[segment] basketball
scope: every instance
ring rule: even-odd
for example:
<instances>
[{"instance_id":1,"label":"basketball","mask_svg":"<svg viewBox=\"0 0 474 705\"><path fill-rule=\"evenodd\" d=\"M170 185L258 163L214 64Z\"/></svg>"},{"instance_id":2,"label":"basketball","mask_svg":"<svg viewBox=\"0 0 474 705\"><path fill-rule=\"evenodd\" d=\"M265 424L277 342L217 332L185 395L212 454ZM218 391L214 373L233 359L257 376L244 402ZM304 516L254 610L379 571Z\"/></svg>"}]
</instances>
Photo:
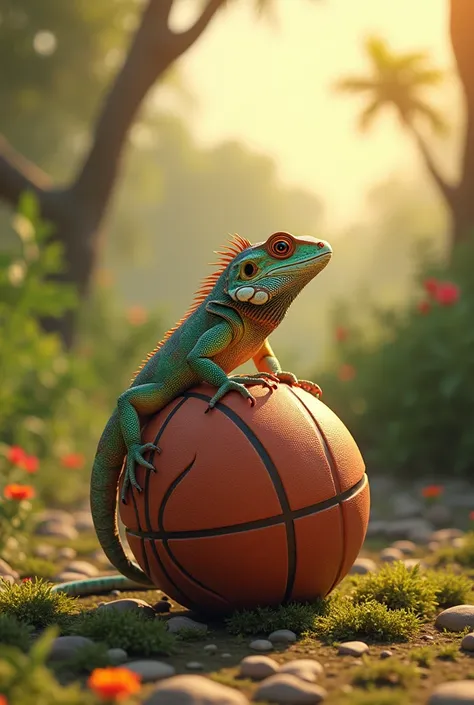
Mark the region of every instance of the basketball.
<instances>
[{"instance_id":1,"label":"basketball","mask_svg":"<svg viewBox=\"0 0 474 705\"><path fill-rule=\"evenodd\" d=\"M129 490L127 504L119 503L129 545L139 565L153 583L181 605L200 612L225 613L235 609L277 605L295 601L304 602L328 595L349 571L363 544L369 517L370 496L364 462L355 441L341 420L321 401L301 389L280 383L275 391L257 386L251 388L257 404L253 407L235 391L230 392L209 413L204 413L215 389L205 383L187 391L150 419L142 434L143 442L154 442L163 452L144 455L156 467L156 474L138 465L135 474L143 491Z\"/></svg>"}]
</instances>

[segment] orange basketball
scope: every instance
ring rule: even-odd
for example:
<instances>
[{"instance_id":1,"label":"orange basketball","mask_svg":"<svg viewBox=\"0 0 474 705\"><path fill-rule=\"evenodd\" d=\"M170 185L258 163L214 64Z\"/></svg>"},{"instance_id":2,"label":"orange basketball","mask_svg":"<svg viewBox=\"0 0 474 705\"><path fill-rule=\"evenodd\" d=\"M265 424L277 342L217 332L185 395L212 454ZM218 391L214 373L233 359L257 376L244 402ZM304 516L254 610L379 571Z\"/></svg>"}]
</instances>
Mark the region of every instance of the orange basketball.
<instances>
[{"instance_id":1,"label":"orange basketball","mask_svg":"<svg viewBox=\"0 0 474 705\"><path fill-rule=\"evenodd\" d=\"M154 441L163 451L150 457L157 470L156 474L137 466L136 477L144 492L131 491L126 505L120 504L120 516L127 530L128 543L140 566L158 587L183 606L196 610L218 612L298 601L309 601L328 594L349 571L362 545L368 524L370 497L364 463L355 441L340 419L323 403L301 389L282 384L275 391L252 386L257 402L253 408L237 392L229 392L213 410L204 413L215 389L204 384L185 392L152 418L144 430L143 442Z\"/></svg>"}]
</instances>

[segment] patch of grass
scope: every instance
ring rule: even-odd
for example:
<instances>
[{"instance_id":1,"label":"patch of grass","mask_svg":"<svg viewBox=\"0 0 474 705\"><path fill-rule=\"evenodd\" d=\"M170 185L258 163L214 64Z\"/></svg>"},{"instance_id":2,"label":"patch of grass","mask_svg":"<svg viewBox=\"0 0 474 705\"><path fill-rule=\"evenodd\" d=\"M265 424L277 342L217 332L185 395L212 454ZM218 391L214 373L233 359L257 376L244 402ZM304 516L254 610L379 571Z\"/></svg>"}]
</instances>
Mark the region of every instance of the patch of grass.
<instances>
[{"instance_id":1,"label":"patch of grass","mask_svg":"<svg viewBox=\"0 0 474 705\"><path fill-rule=\"evenodd\" d=\"M34 577L47 580L52 578L58 571L57 566L51 561L45 559L34 557L30 557L24 559L20 564L15 566L21 578L29 577L33 578Z\"/></svg>"},{"instance_id":2,"label":"patch of grass","mask_svg":"<svg viewBox=\"0 0 474 705\"><path fill-rule=\"evenodd\" d=\"M292 603L274 608L267 607L250 610L235 611L226 621L226 626L229 633L233 634L248 635L269 634L273 631L280 629L287 629L299 634L310 631L314 626L317 617L328 612L330 600L321 600L309 604Z\"/></svg>"},{"instance_id":3,"label":"patch of grass","mask_svg":"<svg viewBox=\"0 0 474 705\"><path fill-rule=\"evenodd\" d=\"M53 625L57 625L64 629L78 612L77 600L62 593L51 592L51 584L40 579L14 584L2 581L0 593L0 614L12 616L22 623L29 625L35 629L41 629Z\"/></svg>"},{"instance_id":4,"label":"patch of grass","mask_svg":"<svg viewBox=\"0 0 474 705\"><path fill-rule=\"evenodd\" d=\"M407 698L406 693L402 690L395 691L384 688L376 691L364 692L357 691L346 696L342 699L335 701L334 705L407 705Z\"/></svg>"},{"instance_id":5,"label":"patch of grass","mask_svg":"<svg viewBox=\"0 0 474 705\"><path fill-rule=\"evenodd\" d=\"M446 661L456 661L460 654L459 650L459 646L456 642L443 645L438 651L437 656L438 659Z\"/></svg>"},{"instance_id":6,"label":"patch of grass","mask_svg":"<svg viewBox=\"0 0 474 705\"><path fill-rule=\"evenodd\" d=\"M79 649L68 659L52 662L51 667L57 672L79 676L80 675L89 674L96 668L103 668L112 665L108 653L108 647L102 643L97 643L84 646Z\"/></svg>"},{"instance_id":7,"label":"patch of grass","mask_svg":"<svg viewBox=\"0 0 474 705\"><path fill-rule=\"evenodd\" d=\"M375 601L384 605L391 610L398 610L403 609L412 611L416 615L422 617L428 617L434 613L436 606L436 587L420 570L418 566L409 569L401 562L396 562L383 567L376 573L368 573L355 579L352 597L355 603L361 603L371 601Z\"/></svg>"},{"instance_id":8,"label":"patch of grass","mask_svg":"<svg viewBox=\"0 0 474 705\"><path fill-rule=\"evenodd\" d=\"M463 545L458 547L448 546L441 547L434 556L434 561L435 565L442 566L452 563L456 563L467 568L474 568L474 532L467 532L464 536Z\"/></svg>"},{"instance_id":9,"label":"patch of grass","mask_svg":"<svg viewBox=\"0 0 474 705\"><path fill-rule=\"evenodd\" d=\"M418 678L418 674L416 666L412 664L407 664L395 658L392 658L381 661L371 661L368 657L363 657L364 663L353 671L352 678L352 683L365 688L386 687L398 687L407 688Z\"/></svg>"},{"instance_id":10,"label":"patch of grass","mask_svg":"<svg viewBox=\"0 0 474 705\"><path fill-rule=\"evenodd\" d=\"M433 661L435 656L435 652L433 648L428 646L425 646L414 649L410 651L409 656L410 660L416 663L419 667L429 668Z\"/></svg>"},{"instance_id":11,"label":"patch of grass","mask_svg":"<svg viewBox=\"0 0 474 705\"><path fill-rule=\"evenodd\" d=\"M165 623L158 619L151 619L133 611L120 613L106 610L95 610L81 614L75 618L67 633L84 636L98 642L103 642L110 648L122 648L130 655L138 655L144 657L155 655L167 655L171 653L176 642L176 638L168 632Z\"/></svg>"},{"instance_id":12,"label":"patch of grass","mask_svg":"<svg viewBox=\"0 0 474 705\"><path fill-rule=\"evenodd\" d=\"M207 630L203 629L193 629L185 627L179 630L176 634L178 639L183 641L190 642L203 640L207 638L208 634Z\"/></svg>"},{"instance_id":13,"label":"patch of grass","mask_svg":"<svg viewBox=\"0 0 474 705\"><path fill-rule=\"evenodd\" d=\"M455 573L449 570L435 571L434 570L427 573L427 578L435 589L437 606L443 609L456 605L468 603L471 597L472 589L472 583L466 575Z\"/></svg>"},{"instance_id":14,"label":"patch of grass","mask_svg":"<svg viewBox=\"0 0 474 705\"><path fill-rule=\"evenodd\" d=\"M312 632L323 641L330 643L338 641L362 638L380 642L388 642L405 641L419 632L420 620L413 612L405 610L394 610L374 600L353 604L349 598L344 598L337 600L333 600L327 614L316 618Z\"/></svg>"},{"instance_id":15,"label":"patch of grass","mask_svg":"<svg viewBox=\"0 0 474 705\"><path fill-rule=\"evenodd\" d=\"M4 646L16 647L17 648L24 652L28 651L31 645L31 636L33 631L32 627L17 620L14 616L7 614L0 614L0 643Z\"/></svg>"}]
</instances>

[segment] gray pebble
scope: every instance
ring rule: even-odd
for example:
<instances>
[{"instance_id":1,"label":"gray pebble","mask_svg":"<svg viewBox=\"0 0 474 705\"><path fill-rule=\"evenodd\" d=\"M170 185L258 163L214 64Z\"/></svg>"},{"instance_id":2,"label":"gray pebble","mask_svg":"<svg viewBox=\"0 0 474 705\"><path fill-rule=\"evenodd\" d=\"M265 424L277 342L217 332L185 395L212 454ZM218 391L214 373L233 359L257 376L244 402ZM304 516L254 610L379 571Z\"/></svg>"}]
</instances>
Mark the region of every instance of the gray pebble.
<instances>
[{"instance_id":1,"label":"gray pebble","mask_svg":"<svg viewBox=\"0 0 474 705\"><path fill-rule=\"evenodd\" d=\"M167 628L169 632L173 633L177 633L181 630L207 631L208 629L207 625L202 623L197 622L187 617L183 616L176 616L170 618L167 622Z\"/></svg>"},{"instance_id":2,"label":"gray pebble","mask_svg":"<svg viewBox=\"0 0 474 705\"><path fill-rule=\"evenodd\" d=\"M280 705L315 705L324 700L327 694L325 690L320 686L310 683L304 681L291 674L278 673L264 680L257 689L254 695L254 701L268 701Z\"/></svg>"},{"instance_id":3,"label":"gray pebble","mask_svg":"<svg viewBox=\"0 0 474 705\"><path fill-rule=\"evenodd\" d=\"M107 650L107 654L112 665L118 665L122 664L127 661L128 657L127 653L124 649L118 648L112 648Z\"/></svg>"},{"instance_id":4,"label":"gray pebble","mask_svg":"<svg viewBox=\"0 0 474 705\"><path fill-rule=\"evenodd\" d=\"M217 653L218 649L217 645L213 644L209 644L205 646L204 645L203 651L210 655Z\"/></svg>"},{"instance_id":5,"label":"gray pebble","mask_svg":"<svg viewBox=\"0 0 474 705\"><path fill-rule=\"evenodd\" d=\"M273 650L273 645L270 640L262 639L258 639L253 641L249 644L249 648L256 651L265 652Z\"/></svg>"},{"instance_id":6,"label":"gray pebble","mask_svg":"<svg viewBox=\"0 0 474 705\"><path fill-rule=\"evenodd\" d=\"M287 644L296 642L297 636L293 631L285 629L273 631L268 637L268 640L274 644L280 643L283 644Z\"/></svg>"},{"instance_id":7,"label":"gray pebble","mask_svg":"<svg viewBox=\"0 0 474 705\"><path fill-rule=\"evenodd\" d=\"M77 554L77 553L73 548L69 547L63 547L58 550L57 554L57 558L60 560L74 560Z\"/></svg>"},{"instance_id":8,"label":"gray pebble","mask_svg":"<svg viewBox=\"0 0 474 705\"><path fill-rule=\"evenodd\" d=\"M269 657L261 655L252 655L244 658L240 664L240 676L243 678L249 678L253 680L262 680L276 673L279 669L279 664L273 659Z\"/></svg>"},{"instance_id":9,"label":"gray pebble","mask_svg":"<svg viewBox=\"0 0 474 705\"><path fill-rule=\"evenodd\" d=\"M388 649L386 649L380 652L380 659L385 660L383 659L391 658L389 657L393 656L393 652Z\"/></svg>"},{"instance_id":10,"label":"gray pebble","mask_svg":"<svg viewBox=\"0 0 474 705\"><path fill-rule=\"evenodd\" d=\"M202 676L189 674L187 675L180 675L170 678L159 684L142 705L249 705L248 699L236 689L222 685Z\"/></svg>"},{"instance_id":11,"label":"gray pebble","mask_svg":"<svg viewBox=\"0 0 474 705\"><path fill-rule=\"evenodd\" d=\"M141 677L142 683L152 682L175 675L175 668L169 664L153 660L147 660L142 660L131 661L127 663L127 669L135 673Z\"/></svg>"},{"instance_id":12,"label":"gray pebble","mask_svg":"<svg viewBox=\"0 0 474 705\"><path fill-rule=\"evenodd\" d=\"M189 670L195 670L193 671L199 670L203 670L205 666L201 663L196 661L191 661L187 663L186 664L186 668Z\"/></svg>"},{"instance_id":13,"label":"gray pebble","mask_svg":"<svg viewBox=\"0 0 474 705\"><path fill-rule=\"evenodd\" d=\"M452 681L436 686L428 701L428 705L474 705L474 680L465 680L463 681Z\"/></svg>"},{"instance_id":14,"label":"gray pebble","mask_svg":"<svg viewBox=\"0 0 474 705\"><path fill-rule=\"evenodd\" d=\"M474 632L473 632L466 634L463 638L461 644L461 648L465 650L470 652L474 651Z\"/></svg>"},{"instance_id":15,"label":"gray pebble","mask_svg":"<svg viewBox=\"0 0 474 705\"><path fill-rule=\"evenodd\" d=\"M436 619L435 626L441 629L446 629L455 632L461 631L467 627L472 628L474 627L474 605L459 605L451 607L441 612Z\"/></svg>"},{"instance_id":16,"label":"gray pebble","mask_svg":"<svg viewBox=\"0 0 474 705\"><path fill-rule=\"evenodd\" d=\"M351 574L361 575L377 571L377 567L376 562L369 558L359 557L354 562L349 572Z\"/></svg>"},{"instance_id":17,"label":"gray pebble","mask_svg":"<svg viewBox=\"0 0 474 705\"><path fill-rule=\"evenodd\" d=\"M370 651L368 645L363 642L359 641L348 641L340 644L338 648L338 654L343 655L349 655L358 657Z\"/></svg>"},{"instance_id":18,"label":"gray pebble","mask_svg":"<svg viewBox=\"0 0 474 705\"><path fill-rule=\"evenodd\" d=\"M308 682L315 682L319 676L323 675L324 669L320 662L314 659L297 659L285 663L280 668L278 673L288 673Z\"/></svg>"},{"instance_id":19,"label":"gray pebble","mask_svg":"<svg viewBox=\"0 0 474 705\"><path fill-rule=\"evenodd\" d=\"M78 533L74 526L68 523L61 522L54 520L44 522L36 527L35 534L38 535L54 537L69 540L74 540L78 537Z\"/></svg>"},{"instance_id":20,"label":"gray pebble","mask_svg":"<svg viewBox=\"0 0 474 705\"><path fill-rule=\"evenodd\" d=\"M92 577L97 576L99 571L96 567L89 563L85 561L79 560L70 562L65 568L65 571L69 572L73 572L81 574L85 576Z\"/></svg>"},{"instance_id":21,"label":"gray pebble","mask_svg":"<svg viewBox=\"0 0 474 705\"><path fill-rule=\"evenodd\" d=\"M105 611L104 610L110 611L111 610L120 612L129 611L135 611L150 618L154 618L156 616L152 607L146 602L140 599L128 598L116 600L101 603L97 608L97 610Z\"/></svg>"},{"instance_id":22,"label":"gray pebble","mask_svg":"<svg viewBox=\"0 0 474 705\"><path fill-rule=\"evenodd\" d=\"M408 555L412 555L416 552L417 548L416 544L412 541L406 540L400 540L394 542L391 547L400 550L403 554Z\"/></svg>"},{"instance_id":23,"label":"gray pebble","mask_svg":"<svg viewBox=\"0 0 474 705\"><path fill-rule=\"evenodd\" d=\"M382 562L391 562L400 561L404 559L404 555L400 549L394 548L386 548L381 551L379 557Z\"/></svg>"},{"instance_id":24,"label":"gray pebble","mask_svg":"<svg viewBox=\"0 0 474 705\"><path fill-rule=\"evenodd\" d=\"M73 656L76 652L85 647L93 645L93 641L85 637L79 636L61 636L56 638L53 642L51 651L48 657L48 660L53 661L59 661L68 659Z\"/></svg>"}]
</instances>

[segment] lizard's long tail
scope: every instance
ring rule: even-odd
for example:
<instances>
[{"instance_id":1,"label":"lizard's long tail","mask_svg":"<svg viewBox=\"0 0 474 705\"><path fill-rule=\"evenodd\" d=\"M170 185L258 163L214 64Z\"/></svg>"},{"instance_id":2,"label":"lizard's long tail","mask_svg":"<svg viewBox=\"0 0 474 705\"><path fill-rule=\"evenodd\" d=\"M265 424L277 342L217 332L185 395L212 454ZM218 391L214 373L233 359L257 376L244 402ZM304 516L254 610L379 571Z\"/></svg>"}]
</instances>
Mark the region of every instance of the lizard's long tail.
<instances>
[{"instance_id":1,"label":"lizard's long tail","mask_svg":"<svg viewBox=\"0 0 474 705\"><path fill-rule=\"evenodd\" d=\"M141 583L135 582L121 575L106 576L82 580L68 582L57 584L52 587L52 592L62 592L72 596L82 596L115 590L133 590L133 591L150 589L150 587Z\"/></svg>"},{"instance_id":2,"label":"lizard's long tail","mask_svg":"<svg viewBox=\"0 0 474 705\"><path fill-rule=\"evenodd\" d=\"M149 586L153 584L145 573L134 563L130 561L126 555L118 533L117 510L117 496L120 473L126 453L126 447L121 432L116 411L109 420L100 439L92 470L90 492L91 510L95 529L100 543L108 559L120 573L131 581Z\"/></svg>"}]
</instances>

